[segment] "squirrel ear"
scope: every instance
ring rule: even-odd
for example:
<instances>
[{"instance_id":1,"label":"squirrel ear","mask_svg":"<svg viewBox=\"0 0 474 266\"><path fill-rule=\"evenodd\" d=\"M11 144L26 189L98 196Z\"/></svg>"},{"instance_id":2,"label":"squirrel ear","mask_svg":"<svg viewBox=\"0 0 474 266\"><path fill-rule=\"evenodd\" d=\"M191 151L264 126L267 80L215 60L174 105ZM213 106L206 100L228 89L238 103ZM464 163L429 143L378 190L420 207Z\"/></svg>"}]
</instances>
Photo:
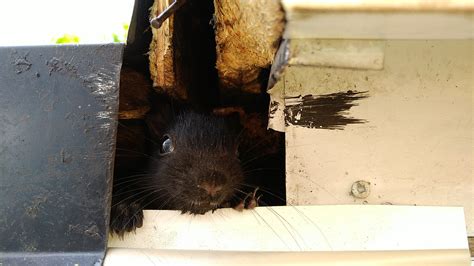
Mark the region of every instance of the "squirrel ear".
<instances>
[{"instance_id":1,"label":"squirrel ear","mask_svg":"<svg viewBox=\"0 0 474 266\"><path fill-rule=\"evenodd\" d=\"M148 128L149 134L154 138L159 138L164 135L167 127L168 127L167 124L163 118L162 113L148 113L145 119L146 124Z\"/></svg>"},{"instance_id":2,"label":"squirrel ear","mask_svg":"<svg viewBox=\"0 0 474 266\"><path fill-rule=\"evenodd\" d=\"M150 112L146 115L145 120L150 134L155 137L160 138L163 136L172 124L178 113L184 108L182 103L164 94L159 94L157 93L152 96L151 103L151 108Z\"/></svg>"},{"instance_id":3,"label":"squirrel ear","mask_svg":"<svg viewBox=\"0 0 474 266\"><path fill-rule=\"evenodd\" d=\"M243 108L241 107L223 107L219 108L214 108L212 114L219 117L224 117L228 128L236 132L240 132L244 127L244 124L246 120L246 114Z\"/></svg>"}]
</instances>

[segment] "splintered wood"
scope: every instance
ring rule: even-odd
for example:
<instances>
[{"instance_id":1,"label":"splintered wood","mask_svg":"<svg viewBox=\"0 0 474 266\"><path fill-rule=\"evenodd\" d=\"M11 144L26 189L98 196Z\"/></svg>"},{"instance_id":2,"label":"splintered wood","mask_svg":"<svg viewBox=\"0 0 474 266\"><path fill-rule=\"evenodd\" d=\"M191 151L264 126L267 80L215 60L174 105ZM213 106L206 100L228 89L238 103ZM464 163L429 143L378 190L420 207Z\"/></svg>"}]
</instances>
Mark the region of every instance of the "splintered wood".
<instances>
[{"instance_id":1,"label":"splintered wood","mask_svg":"<svg viewBox=\"0 0 474 266\"><path fill-rule=\"evenodd\" d=\"M215 21L217 60L216 64L220 81L219 81L221 89L236 89L252 93L259 93L261 89L259 78L262 69L270 66L272 62L280 40L284 26L284 14L282 9L278 0L257 0L253 1L243 0L214 0L215 12Z\"/></svg>"},{"instance_id":2,"label":"splintered wood","mask_svg":"<svg viewBox=\"0 0 474 266\"><path fill-rule=\"evenodd\" d=\"M260 93L262 88L261 76L262 70L267 68L271 65L284 28L284 13L278 0L214 0L214 18L216 49L216 65L219 81L219 86L223 93L227 91L239 91L251 93ZM163 24L159 29L152 28L153 38L150 47L150 70L154 88L159 91L164 92L176 98L186 100L188 97L186 89L182 81L183 77L182 68L191 67L187 64L183 64L182 59L178 58L180 52L176 45L176 41L186 37L175 25L176 16L172 15ZM157 17L173 0L155 0L151 10L150 17ZM188 2L184 5L200 4ZM196 25L187 25L191 27Z\"/></svg>"},{"instance_id":3,"label":"splintered wood","mask_svg":"<svg viewBox=\"0 0 474 266\"><path fill-rule=\"evenodd\" d=\"M177 86L176 85L174 62L173 35L174 33L174 17L173 15L163 22L162 26L158 29L151 27L153 35L150 47L149 60L151 77L153 81L153 87L159 91L164 92L178 98L185 99L187 96L186 90ZM157 16L171 4L174 0L155 0L150 13L150 17L152 18Z\"/></svg>"}]
</instances>

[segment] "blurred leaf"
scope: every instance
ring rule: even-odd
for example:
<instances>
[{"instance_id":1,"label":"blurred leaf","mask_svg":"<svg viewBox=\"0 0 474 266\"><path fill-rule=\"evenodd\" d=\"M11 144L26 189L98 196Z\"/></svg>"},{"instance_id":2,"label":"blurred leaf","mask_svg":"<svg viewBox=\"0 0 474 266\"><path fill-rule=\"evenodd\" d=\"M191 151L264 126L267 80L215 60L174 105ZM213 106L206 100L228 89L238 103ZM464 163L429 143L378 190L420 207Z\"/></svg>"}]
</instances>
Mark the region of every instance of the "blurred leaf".
<instances>
[{"instance_id":1,"label":"blurred leaf","mask_svg":"<svg viewBox=\"0 0 474 266\"><path fill-rule=\"evenodd\" d=\"M113 32L111 33L113 42L125 43L127 39L128 34L129 24L124 23L123 25L122 23L122 30L118 29L119 32ZM52 41L54 43L59 44L76 43L80 43L80 37L76 35L72 34L65 34L57 38L53 38ZM103 40L110 40L110 35L107 34L102 36Z\"/></svg>"},{"instance_id":2,"label":"blurred leaf","mask_svg":"<svg viewBox=\"0 0 474 266\"><path fill-rule=\"evenodd\" d=\"M125 24L125 23L121 26L123 26L124 33L123 34L123 39L125 43L127 40L129 28L129 24Z\"/></svg>"},{"instance_id":3,"label":"blurred leaf","mask_svg":"<svg viewBox=\"0 0 474 266\"><path fill-rule=\"evenodd\" d=\"M129 25L124 23L122 26L123 32L121 34L113 33L112 32L113 41L116 42L121 42L126 43L127 38L128 34Z\"/></svg>"},{"instance_id":4,"label":"blurred leaf","mask_svg":"<svg viewBox=\"0 0 474 266\"><path fill-rule=\"evenodd\" d=\"M118 35L114 33L112 34L113 38L113 41L116 42L122 42L118 36Z\"/></svg>"},{"instance_id":5,"label":"blurred leaf","mask_svg":"<svg viewBox=\"0 0 474 266\"><path fill-rule=\"evenodd\" d=\"M55 43L57 44L74 43L78 43L80 42L80 38L78 36L70 34L64 34L64 35L54 40Z\"/></svg>"}]
</instances>

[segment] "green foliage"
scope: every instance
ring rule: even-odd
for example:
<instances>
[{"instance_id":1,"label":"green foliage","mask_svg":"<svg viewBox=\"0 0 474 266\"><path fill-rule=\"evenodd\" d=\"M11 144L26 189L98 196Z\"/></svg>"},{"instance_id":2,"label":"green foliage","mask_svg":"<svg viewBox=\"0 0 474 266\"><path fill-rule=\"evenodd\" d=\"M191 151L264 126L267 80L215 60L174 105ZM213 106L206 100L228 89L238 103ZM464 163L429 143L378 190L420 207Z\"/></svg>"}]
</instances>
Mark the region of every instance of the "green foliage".
<instances>
[{"instance_id":1,"label":"green foliage","mask_svg":"<svg viewBox=\"0 0 474 266\"><path fill-rule=\"evenodd\" d=\"M122 31L118 33L114 32L107 36L103 36L103 40L97 40L97 42L104 41L109 41L110 36L112 37L110 41L115 42L121 42L126 43L128 33L129 25L125 23L122 26ZM59 44L76 43L80 43L81 38L78 36L74 34L65 34L61 36L53 39L53 43Z\"/></svg>"},{"instance_id":2,"label":"green foliage","mask_svg":"<svg viewBox=\"0 0 474 266\"><path fill-rule=\"evenodd\" d=\"M124 34L124 42L126 42L128 36L129 28L129 24L125 24L125 23L121 26L123 26Z\"/></svg>"},{"instance_id":3,"label":"green foliage","mask_svg":"<svg viewBox=\"0 0 474 266\"><path fill-rule=\"evenodd\" d=\"M113 41L116 42L121 42L121 40L117 34L113 33L112 35L113 37Z\"/></svg>"},{"instance_id":4,"label":"green foliage","mask_svg":"<svg viewBox=\"0 0 474 266\"><path fill-rule=\"evenodd\" d=\"M128 33L129 25L124 23L122 26L123 32L121 34L113 33L112 32L112 37L114 42L123 42L125 43L127 39Z\"/></svg>"},{"instance_id":5,"label":"green foliage","mask_svg":"<svg viewBox=\"0 0 474 266\"><path fill-rule=\"evenodd\" d=\"M57 44L74 43L79 43L80 39L78 36L70 34L64 34L64 35L54 40L55 43Z\"/></svg>"},{"instance_id":6,"label":"green foliage","mask_svg":"<svg viewBox=\"0 0 474 266\"><path fill-rule=\"evenodd\" d=\"M125 33L124 32L125 38L128 34L129 26L129 24L124 23L122 26Z\"/></svg>"}]
</instances>

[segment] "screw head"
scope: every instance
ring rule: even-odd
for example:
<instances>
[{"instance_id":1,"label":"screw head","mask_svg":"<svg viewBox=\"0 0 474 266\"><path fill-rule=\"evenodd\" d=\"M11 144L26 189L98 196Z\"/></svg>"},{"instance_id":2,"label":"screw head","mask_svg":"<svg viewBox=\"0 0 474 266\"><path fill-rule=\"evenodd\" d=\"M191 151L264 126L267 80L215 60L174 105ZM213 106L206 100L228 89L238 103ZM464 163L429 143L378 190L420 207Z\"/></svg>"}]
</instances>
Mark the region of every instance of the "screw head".
<instances>
[{"instance_id":1,"label":"screw head","mask_svg":"<svg viewBox=\"0 0 474 266\"><path fill-rule=\"evenodd\" d=\"M351 193L350 193L353 197L361 199L364 199L368 197L370 193L370 182L364 181L365 180L360 180L353 183L351 189Z\"/></svg>"}]
</instances>

